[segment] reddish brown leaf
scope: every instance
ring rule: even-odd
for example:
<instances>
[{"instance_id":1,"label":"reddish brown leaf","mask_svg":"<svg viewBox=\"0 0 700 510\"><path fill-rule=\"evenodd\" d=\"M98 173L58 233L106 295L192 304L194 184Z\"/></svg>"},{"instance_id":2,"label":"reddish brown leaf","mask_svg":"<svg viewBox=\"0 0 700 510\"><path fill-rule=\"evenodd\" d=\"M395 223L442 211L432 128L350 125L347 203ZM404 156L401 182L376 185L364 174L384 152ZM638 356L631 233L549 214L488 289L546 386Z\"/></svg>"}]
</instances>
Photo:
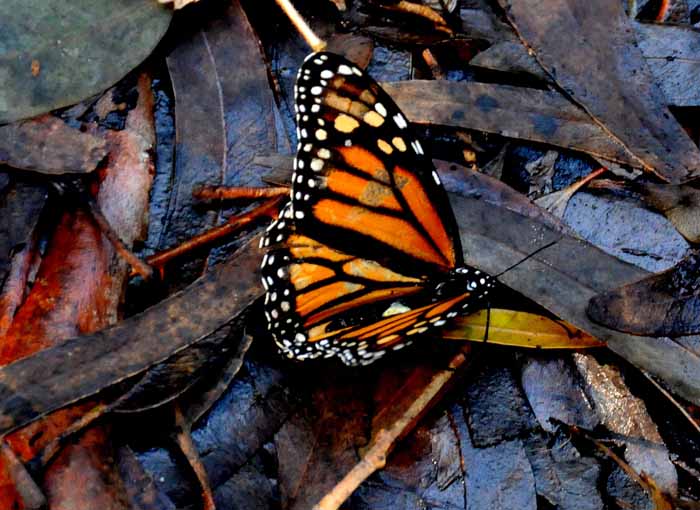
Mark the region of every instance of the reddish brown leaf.
<instances>
[{"instance_id":1,"label":"reddish brown leaf","mask_svg":"<svg viewBox=\"0 0 700 510\"><path fill-rule=\"evenodd\" d=\"M46 474L44 482L51 510L131 510L124 486L115 464L114 451L109 439L109 427L102 426L89 429L81 436L78 442L63 450L54 461Z\"/></svg>"},{"instance_id":2,"label":"reddish brown leaf","mask_svg":"<svg viewBox=\"0 0 700 510\"><path fill-rule=\"evenodd\" d=\"M80 210L71 210L63 213L42 261L33 286L13 317L0 345L0 364L6 364L57 344L67 338L101 329L116 320L117 307L127 275L127 266L116 254L88 213ZM129 114L126 131L107 134L114 154L102 172L97 200L111 225L124 241L129 243L142 234L152 172L152 161L142 156L151 149L153 141L153 124L151 116L150 81L144 77L139 84L139 105ZM105 483L105 472L113 473L116 468L110 460L108 434L98 427L92 429L78 443L63 451L48 470L45 485L52 508L128 508L121 500L121 490ZM89 402L62 410L6 438L25 461L29 460L54 440L96 404ZM94 484L103 484L101 490L83 491L73 478L87 478Z\"/></svg>"}]
</instances>

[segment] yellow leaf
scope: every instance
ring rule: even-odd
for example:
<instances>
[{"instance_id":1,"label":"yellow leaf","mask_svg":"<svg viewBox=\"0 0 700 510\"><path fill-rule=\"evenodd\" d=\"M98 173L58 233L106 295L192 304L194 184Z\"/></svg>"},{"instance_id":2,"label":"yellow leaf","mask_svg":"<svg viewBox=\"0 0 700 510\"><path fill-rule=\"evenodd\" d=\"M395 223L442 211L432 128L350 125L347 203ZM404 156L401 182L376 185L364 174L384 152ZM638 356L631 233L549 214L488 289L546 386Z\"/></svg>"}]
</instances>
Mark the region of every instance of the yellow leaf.
<instances>
[{"instance_id":1,"label":"yellow leaf","mask_svg":"<svg viewBox=\"0 0 700 510\"><path fill-rule=\"evenodd\" d=\"M563 321L558 321L539 315L517 311L501 309L490 309L488 338L485 333L487 318L487 310L482 310L474 314L456 319L454 328L445 331L440 335L445 339L483 342L486 337L488 343L530 348L551 349L576 349L605 346L605 344L581 330Z\"/></svg>"}]
</instances>

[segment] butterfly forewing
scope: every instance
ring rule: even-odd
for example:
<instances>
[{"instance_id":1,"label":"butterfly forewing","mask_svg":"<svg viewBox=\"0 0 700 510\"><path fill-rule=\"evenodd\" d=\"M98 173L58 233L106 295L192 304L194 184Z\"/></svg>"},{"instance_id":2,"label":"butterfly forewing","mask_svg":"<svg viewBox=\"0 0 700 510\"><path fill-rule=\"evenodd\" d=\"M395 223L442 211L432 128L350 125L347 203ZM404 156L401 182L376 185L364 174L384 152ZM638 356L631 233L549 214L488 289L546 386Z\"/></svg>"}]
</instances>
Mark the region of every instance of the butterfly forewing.
<instances>
[{"instance_id":1,"label":"butterfly forewing","mask_svg":"<svg viewBox=\"0 0 700 510\"><path fill-rule=\"evenodd\" d=\"M295 93L298 143L290 200L261 241L268 249L261 268L266 292L265 309L268 325L280 349L290 357L299 359L337 355L347 364L370 363L388 350L406 346L415 335L443 325L445 321L472 306L491 287L490 277L463 266L457 227L447 197L429 157L402 113L380 86L352 63L335 54L323 52L310 55L299 71Z\"/></svg>"},{"instance_id":2,"label":"butterfly forewing","mask_svg":"<svg viewBox=\"0 0 700 510\"><path fill-rule=\"evenodd\" d=\"M422 275L445 273L463 263L455 221L437 174L414 130L394 102L374 80L350 62L333 53L318 53L310 56L300 69L295 90L298 146L292 189L292 206L296 220L305 223L304 228L317 233L333 247L369 258L383 257L386 266Z\"/></svg>"}]
</instances>

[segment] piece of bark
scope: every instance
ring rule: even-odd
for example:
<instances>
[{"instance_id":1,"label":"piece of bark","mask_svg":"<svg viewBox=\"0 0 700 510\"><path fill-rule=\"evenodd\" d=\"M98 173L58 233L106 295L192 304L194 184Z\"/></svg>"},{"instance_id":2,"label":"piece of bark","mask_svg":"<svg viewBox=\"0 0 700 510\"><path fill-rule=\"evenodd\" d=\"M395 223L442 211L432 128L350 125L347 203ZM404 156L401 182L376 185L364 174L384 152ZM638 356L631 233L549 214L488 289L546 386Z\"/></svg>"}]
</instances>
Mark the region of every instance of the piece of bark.
<instances>
[{"instance_id":1,"label":"piece of bark","mask_svg":"<svg viewBox=\"0 0 700 510\"><path fill-rule=\"evenodd\" d=\"M523 436L526 431L534 429L536 423L535 418L518 383L515 378L512 368L506 364L496 362L487 365L470 379L465 392L465 406L467 410L470 433L470 441L475 448L486 448Z\"/></svg>"},{"instance_id":2,"label":"piece of bark","mask_svg":"<svg viewBox=\"0 0 700 510\"><path fill-rule=\"evenodd\" d=\"M93 134L83 132L64 123L61 119L48 115L33 119L0 126L0 162L17 169L52 175L59 175L67 173L88 173L94 170L99 162L103 160L107 153L106 143L104 139Z\"/></svg>"},{"instance_id":3,"label":"piece of bark","mask_svg":"<svg viewBox=\"0 0 700 510\"><path fill-rule=\"evenodd\" d=\"M581 4L572 0L559 0L548 2L525 0L499 0L522 42L534 51L538 61L554 82L579 106L583 108L608 135L622 145L643 168L672 183L684 182L700 175L700 152L675 120L665 105L665 98L648 69L634 38L633 29L619 2L594 1Z\"/></svg>"}]
</instances>

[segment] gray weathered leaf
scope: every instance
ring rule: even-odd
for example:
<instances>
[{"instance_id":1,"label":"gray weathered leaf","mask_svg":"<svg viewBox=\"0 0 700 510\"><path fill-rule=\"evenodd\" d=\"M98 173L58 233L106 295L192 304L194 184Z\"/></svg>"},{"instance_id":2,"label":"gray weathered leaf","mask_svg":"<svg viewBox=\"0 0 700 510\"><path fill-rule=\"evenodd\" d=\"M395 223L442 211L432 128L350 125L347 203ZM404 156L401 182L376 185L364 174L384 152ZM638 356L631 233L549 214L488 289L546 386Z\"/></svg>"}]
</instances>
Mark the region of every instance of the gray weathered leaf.
<instances>
[{"instance_id":1,"label":"gray weathered leaf","mask_svg":"<svg viewBox=\"0 0 700 510\"><path fill-rule=\"evenodd\" d=\"M43 0L4 0L0 5L0 123L31 117L58 108L70 105L104 90L119 80L147 57L167 30L171 17L171 11L152 0L112 0L108 2L93 0L65 0L58 2L47 2Z\"/></svg>"}]
</instances>

